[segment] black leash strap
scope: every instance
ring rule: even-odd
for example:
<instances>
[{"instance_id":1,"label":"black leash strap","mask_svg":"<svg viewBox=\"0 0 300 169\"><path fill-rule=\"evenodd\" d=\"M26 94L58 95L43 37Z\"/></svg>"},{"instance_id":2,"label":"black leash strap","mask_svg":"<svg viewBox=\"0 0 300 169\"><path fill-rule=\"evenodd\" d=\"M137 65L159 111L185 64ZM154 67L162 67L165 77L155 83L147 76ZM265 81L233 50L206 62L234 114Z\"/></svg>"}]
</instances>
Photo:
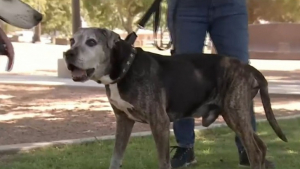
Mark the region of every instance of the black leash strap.
<instances>
[{"instance_id":1,"label":"black leash strap","mask_svg":"<svg viewBox=\"0 0 300 169\"><path fill-rule=\"evenodd\" d=\"M160 4L162 0L154 0L154 1L150 7L140 20L137 25L138 27L139 28L135 31L129 34L125 39L125 41L132 45L133 45L137 38L137 36L136 31L139 29L143 29L153 13L159 9L160 5Z\"/></svg>"},{"instance_id":2,"label":"black leash strap","mask_svg":"<svg viewBox=\"0 0 300 169\"><path fill-rule=\"evenodd\" d=\"M160 46L158 45L157 38L157 32L159 28L159 24L161 17L160 19L161 15L161 0L159 4L158 4L154 13L155 14L154 17L153 29L154 45L155 47L160 50L166 50L171 48L172 44L171 40L166 46L165 48L164 45L162 41L161 42ZM161 30L161 39L163 38L163 34L162 31L164 30Z\"/></svg>"},{"instance_id":3,"label":"black leash strap","mask_svg":"<svg viewBox=\"0 0 300 169\"><path fill-rule=\"evenodd\" d=\"M161 4L162 0L154 0L154 1L150 7L140 20L137 25L138 27L138 29L143 29L150 18L155 13L153 26L154 36L154 45L157 49L161 50L165 50L170 48L172 44L171 41L169 43L166 48L158 46L157 39L157 32L159 27L161 8ZM132 45L133 45L137 38L137 35L135 30L134 32L130 33L125 39L125 41Z\"/></svg>"},{"instance_id":4,"label":"black leash strap","mask_svg":"<svg viewBox=\"0 0 300 169\"><path fill-rule=\"evenodd\" d=\"M126 38L125 37L125 41L132 45L133 45L137 38L137 34L135 32L131 32L133 33L128 34Z\"/></svg>"}]
</instances>

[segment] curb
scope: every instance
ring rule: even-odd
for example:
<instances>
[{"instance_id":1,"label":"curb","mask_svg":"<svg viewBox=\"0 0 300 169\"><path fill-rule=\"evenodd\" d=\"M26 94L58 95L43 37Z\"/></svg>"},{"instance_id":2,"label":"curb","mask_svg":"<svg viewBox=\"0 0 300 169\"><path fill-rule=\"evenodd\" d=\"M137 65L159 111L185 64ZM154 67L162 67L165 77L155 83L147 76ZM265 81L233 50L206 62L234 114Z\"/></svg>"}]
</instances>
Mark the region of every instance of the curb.
<instances>
[{"instance_id":1,"label":"curb","mask_svg":"<svg viewBox=\"0 0 300 169\"><path fill-rule=\"evenodd\" d=\"M28 152L28 151L51 146L57 146L85 144L92 143L98 141L113 140L115 137L115 135L106 135L108 136L92 137L77 139L62 140L56 141L46 142L28 143L18 144L6 145L0 146L0 155L16 154L17 153ZM224 123L212 124L211 126L207 127L199 126L195 126L195 131L199 131L204 130L226 126L226 123L222 122ZM146 132L139 132L133 133L132 132L131 137L139 137L150 136L152 132L148 131L144 131ZM290 116L278 117L277 120L284 120L291 119L300 118L300 115L294 115ZM256 123L268 121L265 119L260 119L256 121L258 122ZM170 133L172 135L174 135L173 131L171 128Z\"/></svg>"}]
</instances>

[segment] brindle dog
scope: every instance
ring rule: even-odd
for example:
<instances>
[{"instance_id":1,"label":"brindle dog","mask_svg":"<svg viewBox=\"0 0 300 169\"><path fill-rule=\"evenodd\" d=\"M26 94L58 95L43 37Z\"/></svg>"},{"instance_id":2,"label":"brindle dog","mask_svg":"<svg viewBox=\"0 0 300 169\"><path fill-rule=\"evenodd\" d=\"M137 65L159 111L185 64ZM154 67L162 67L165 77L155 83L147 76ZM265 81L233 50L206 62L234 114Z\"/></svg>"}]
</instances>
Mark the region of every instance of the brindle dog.
<instances>
[{"instance_id":1,"label":"brindle dog","mask_svg":"<svg viewBox=\"0 0 300 169\"><path fill-rule=\"evenodd\" d=\"M267 119L275 132L283 141L287 141L276 120L271 107L267 81L259 71L248 64L244 64L237 60L219 55L197 54L184 54L174 57L162 56L158 54L147 52L140 48L134 48L121 39L119 35L112 31L100 28L82 28L71 38L71 48L65 53L64 57L67 65L72 74L74 81L82 82L92 80L105 85L108 98L116 116L117 124L115 146L109 169L119 169L134 123L139 122L149 124L157 147L159 164L159 169L170 169L169 144L169 130L170 122L184 117L199 117L203 116L207 126L213 122L220 113L227 124L241 139L248 154L252 169L265 169L266 145L252 129L250 121L250 102L259 91Z\"/></svg>"}]
</instances>

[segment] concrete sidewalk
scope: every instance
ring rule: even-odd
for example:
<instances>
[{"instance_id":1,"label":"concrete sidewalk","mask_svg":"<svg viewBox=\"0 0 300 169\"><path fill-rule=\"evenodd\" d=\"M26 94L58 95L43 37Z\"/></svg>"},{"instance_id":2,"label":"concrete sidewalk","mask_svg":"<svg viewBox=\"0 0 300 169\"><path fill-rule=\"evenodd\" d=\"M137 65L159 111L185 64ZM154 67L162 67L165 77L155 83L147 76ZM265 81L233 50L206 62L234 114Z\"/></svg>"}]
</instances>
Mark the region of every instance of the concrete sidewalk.
<instances>
[{"instance_id":1,"label":"concrete sidewalk","mask_svg":"<svg viewBox=\"0 0 300 169\"><path fill-rule=\"evenodd\" d=\"M95 82L90 80L86 82L82 83L78 82L75 82L71 79L63 78L59 78L55 76L48 76L28 75L11 75L7 74L7 75L0 74L0 84L30 84L37 85L56 86L74 86L93 87L104 87L104 85L102 84L98 84Z\"/></svg>"},{"instance_id":2,"label":"concrete sidewalk","mask_svg":"<svg viewBox=\"0 0 300 169\"><path fill-rule=\"evenodd\" d=\"M75 82L74 82L70 79L63 78L59 78L54 76L45 76L29 75L25 76L19 75L2 75L4 74L0 75L0 84L28 84L37 85L58 86L73 86L94 87L98 87L102 88L105 86L102 84L97 84L96 82L92 81L88 81L83 83ZM299 95L300 93L300 81L279 82L275 82L269 81L269 92L272 94L289 94L287 95L294 94Z\"/></svg>"}]
</instances>

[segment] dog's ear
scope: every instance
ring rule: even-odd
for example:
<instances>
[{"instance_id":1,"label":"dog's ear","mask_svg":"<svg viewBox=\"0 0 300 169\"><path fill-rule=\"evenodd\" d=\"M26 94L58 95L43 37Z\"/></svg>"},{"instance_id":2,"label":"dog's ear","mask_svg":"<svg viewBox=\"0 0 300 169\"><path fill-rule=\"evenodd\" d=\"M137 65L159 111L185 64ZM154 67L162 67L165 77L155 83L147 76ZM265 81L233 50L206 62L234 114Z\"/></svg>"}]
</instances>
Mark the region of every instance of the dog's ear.
<instances>
[{"instance_id":1,"label":"dog's ear","mask_svg":"<svg viewBox=\"0 0 300 169\"><path fill-rule=\"evenodd\" d=\"M125 41L124 40L120 40L116 42L115 42L113 47L112 50L112 54L114 55L113 57L120 61L126 60L130 55L132 51L132 46Z\"/></svg>"},{"instance_id":2,"label":"dog's ear","mask_svg":"<svg viewBox=\"0 0 300 169\"><path fill-rule=\"evenodd\" d=\"M104 28L100 28L98 29L100 33L106 37L107 41L107 45L111 50L114 47L115 43L121 40L120 35L110 30Z\"/></svg>"},{"instance_id":3,"label":"dog's ear","mask_svg":"<svg viewBox=\"0 0 300 169\"><path fill-rule=\"evenodd\" d=\"M118 40L120 41L115 42L113 47L110 59L111 64L113 68L113 70L111 70L111 74L110 75L112 79L114 79L118 77L121 73L121 72L124 67L124 66L128 60L132 51L132 46L123 40Z\"/></svg>"}]
</instances>

